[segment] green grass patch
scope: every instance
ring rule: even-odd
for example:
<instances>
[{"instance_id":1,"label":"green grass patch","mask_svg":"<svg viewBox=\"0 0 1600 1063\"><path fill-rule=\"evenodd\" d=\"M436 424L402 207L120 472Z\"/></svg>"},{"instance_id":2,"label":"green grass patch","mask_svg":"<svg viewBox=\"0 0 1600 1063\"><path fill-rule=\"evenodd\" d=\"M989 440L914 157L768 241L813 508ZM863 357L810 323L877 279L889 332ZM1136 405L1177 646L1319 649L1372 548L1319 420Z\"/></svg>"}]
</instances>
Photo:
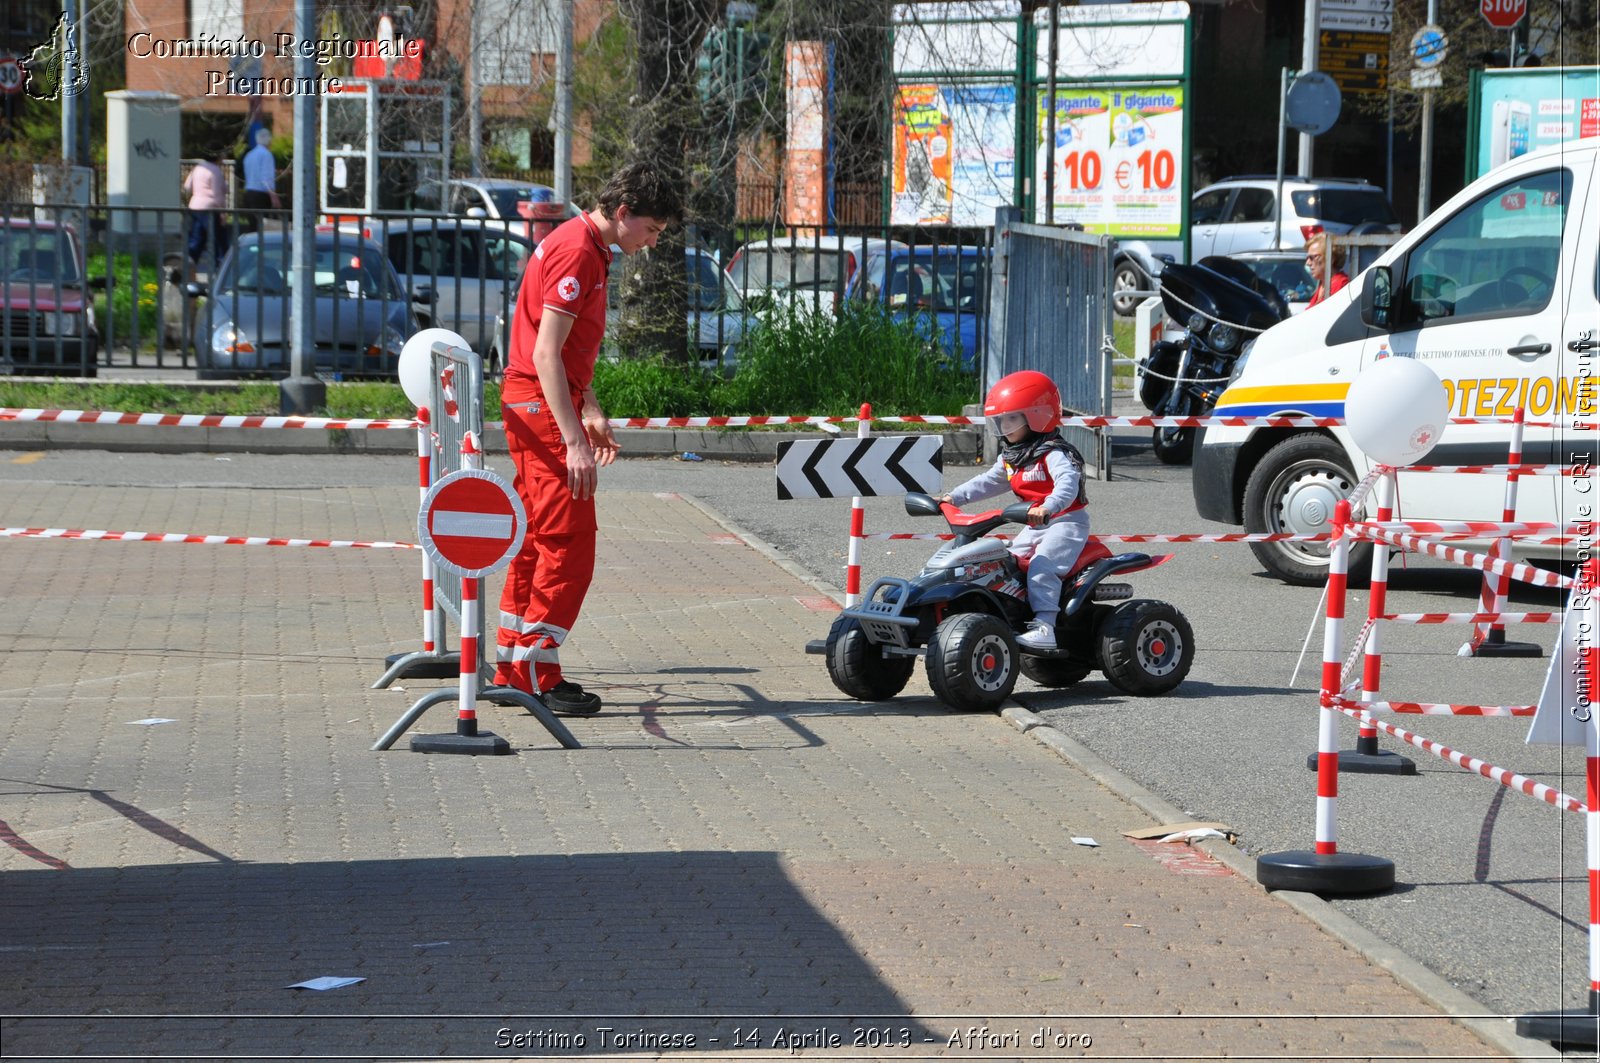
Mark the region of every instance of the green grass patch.
<instances>
[{"instance_id":1,"label":"green grass patch","mask_svg":"<svg viewBox=\"0 0 1600 1063\"><path fill-rule=\"evenodd\" d=\"M106 253L100 249L87 257L87 277L108 277L108 291L97 291L94 300L94 311L102 337L109 332L118 346L130 345L133 340L133 326L136 313L140 347L154 347L160 320L160 295L161 273L158 260L150 256L141 256L136 265L132 254L120 253L113 255L108 269Z\"/></svg>"}]
</instances>

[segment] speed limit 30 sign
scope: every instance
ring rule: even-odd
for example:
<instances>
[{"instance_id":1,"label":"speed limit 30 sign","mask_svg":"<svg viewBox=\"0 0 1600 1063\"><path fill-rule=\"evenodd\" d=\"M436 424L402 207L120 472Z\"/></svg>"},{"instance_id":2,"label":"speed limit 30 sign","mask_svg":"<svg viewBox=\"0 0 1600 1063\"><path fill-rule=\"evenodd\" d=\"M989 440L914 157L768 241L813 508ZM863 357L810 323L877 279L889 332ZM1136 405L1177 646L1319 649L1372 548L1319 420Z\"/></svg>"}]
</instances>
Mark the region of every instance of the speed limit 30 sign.
<instances>
[{"instance_id":1,"label":"speed limit 30 sign","mask_svg":"<svg viewBox=\"0 0 1600 1063\"><path fill-rule=\"evenodd\" d=\"M11 95L16 94L22 91L24 82L24 72L19 62L15 57L7 55L0 55L0 94Z\"/></svg>"}]
</instances>

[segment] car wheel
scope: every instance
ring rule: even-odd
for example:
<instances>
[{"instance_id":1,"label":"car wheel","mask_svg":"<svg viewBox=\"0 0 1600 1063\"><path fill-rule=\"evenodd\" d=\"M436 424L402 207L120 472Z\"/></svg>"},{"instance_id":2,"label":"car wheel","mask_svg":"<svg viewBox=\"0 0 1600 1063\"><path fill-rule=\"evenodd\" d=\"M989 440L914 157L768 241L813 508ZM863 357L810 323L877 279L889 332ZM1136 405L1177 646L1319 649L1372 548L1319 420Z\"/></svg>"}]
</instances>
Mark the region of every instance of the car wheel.
<instances>
[{"instance_id":1,"label":"car wheel","mask_svg":"<svg viewBox=\"0 0 1600 1063\"><path fill-rule=\"evenodd\" d=\"M881 701L891 699L904 688L914 668L915 657L885 655L881 647L870 642L857 619L841 616L834 621L827 637L825 659L830 678L842 693L861 701Z\"/></svg>"},{"instance_id":2,"label":"car wheel","mask_svg":"<svg viewBox=\"0 0 1600 1063\"><path fill-rule=\"evenodd\" d=\"M1330 532L1336 504L1350 493L1358 482L1343 450L1331 437L1304 432L1280 442L1265 455L1247 480L1244 501L1245 529L1250 533L1313 534ZM1270 574L1290 584L1309 586L1325 583L1329 566L1328 544L1315 542L1250 543L1251 551ZM1369 571L1371 544L1359 543L1351 548L1349 570L1352 576Z\"/></svg>"},{"instance_id":3,"label":"car wheel","mask_svg":"<svg viewBox=\"0 0 1600 1063\"><path fill-rule=\"evenodd\" d=\"M1109 613L1099 628L1096 640L1098 658L1106 678L1120 690L1138 696L1152 696L1165 693L1177 687L1189 672L1194 656L1194 635L1185 616L1168 603L1150 600L1136 600L1122 603Z\"/></svg>"},{"instance_id":4,"label":"car wheel","mask_svg":"<svg viewBox=\"0 0 1600 1063\"><path fill-rule=\"evenodd\" d=\"M958 711L994 711L1010 696L1019 675L1019 654L1012 631L1000 618L984 613L963 613L947 618L936 629L927 647L926 670L930 684L936 696L949 707Z\"/></svg>"},{"instance_id":5,"label":"car wheel","mask_svg":"<svg viewBox=\"0 0 1600 1063\"><path fill-rule=\"evenodd\" d=\"M1115 264L1112 277L1112 299L1114 311L1118 316L1133 317L1137 307L1144 297L1136 293L1150 290L1154 285L1153 281L1137 263L1130 259L1122 259Z\"/></svg>"}]
</instances>

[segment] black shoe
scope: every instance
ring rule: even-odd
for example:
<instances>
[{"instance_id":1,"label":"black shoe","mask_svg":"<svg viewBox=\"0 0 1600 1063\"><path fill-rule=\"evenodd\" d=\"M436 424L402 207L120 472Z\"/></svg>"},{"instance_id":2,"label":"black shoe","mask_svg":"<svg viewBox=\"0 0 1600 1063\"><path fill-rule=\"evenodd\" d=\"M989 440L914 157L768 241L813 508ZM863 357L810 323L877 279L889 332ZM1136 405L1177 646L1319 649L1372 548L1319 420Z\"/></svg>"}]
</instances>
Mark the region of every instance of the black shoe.
<instances>
[{"instance_id":1,"label":"black shoe","mask_svg":"<svg viewBox=\"0 0 1600 1063\"><path fill-rule=\"evenodd\" d=\"M584 691L582 687L570 681L563 680L547 691L540 694L541 698L552 711L565 714L586 715L599 712L602 704L598 695Z\"/></svg>"}]
</instances>

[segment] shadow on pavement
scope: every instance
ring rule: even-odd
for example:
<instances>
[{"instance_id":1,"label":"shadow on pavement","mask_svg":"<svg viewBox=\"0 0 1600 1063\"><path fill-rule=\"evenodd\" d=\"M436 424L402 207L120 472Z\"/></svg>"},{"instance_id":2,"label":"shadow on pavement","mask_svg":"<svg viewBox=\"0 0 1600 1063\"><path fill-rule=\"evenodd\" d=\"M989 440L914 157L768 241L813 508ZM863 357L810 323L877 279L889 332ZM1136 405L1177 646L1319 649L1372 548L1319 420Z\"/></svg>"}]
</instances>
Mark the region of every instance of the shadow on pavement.
<instances>
[{"instance_id":1,"label":"shadow on pavement","mask_svg":"<svg viewBox=\"0 0 1600 1063\"><path fill-rule=\"evenodd\" d=\"M7 873L0 999L9 1054L174 1056L221 1051L231 1056L359 1053L481 1057L504 1053L503 1031L549 1033L545 1045L526 1040L520 1047L614 1051L729 1047L735 1031L759 1027L768 1043L779 1028L816 1029L805 1016L830 1016L843 1034L843 1017L889 1016L919 1041L926 1033L860 954L791 882L777 853L692 851L321 863L201 864ZM354 976L362 983L325 992L289 989L295 983L323 976Z\"/></svg>"}]
</instances>

